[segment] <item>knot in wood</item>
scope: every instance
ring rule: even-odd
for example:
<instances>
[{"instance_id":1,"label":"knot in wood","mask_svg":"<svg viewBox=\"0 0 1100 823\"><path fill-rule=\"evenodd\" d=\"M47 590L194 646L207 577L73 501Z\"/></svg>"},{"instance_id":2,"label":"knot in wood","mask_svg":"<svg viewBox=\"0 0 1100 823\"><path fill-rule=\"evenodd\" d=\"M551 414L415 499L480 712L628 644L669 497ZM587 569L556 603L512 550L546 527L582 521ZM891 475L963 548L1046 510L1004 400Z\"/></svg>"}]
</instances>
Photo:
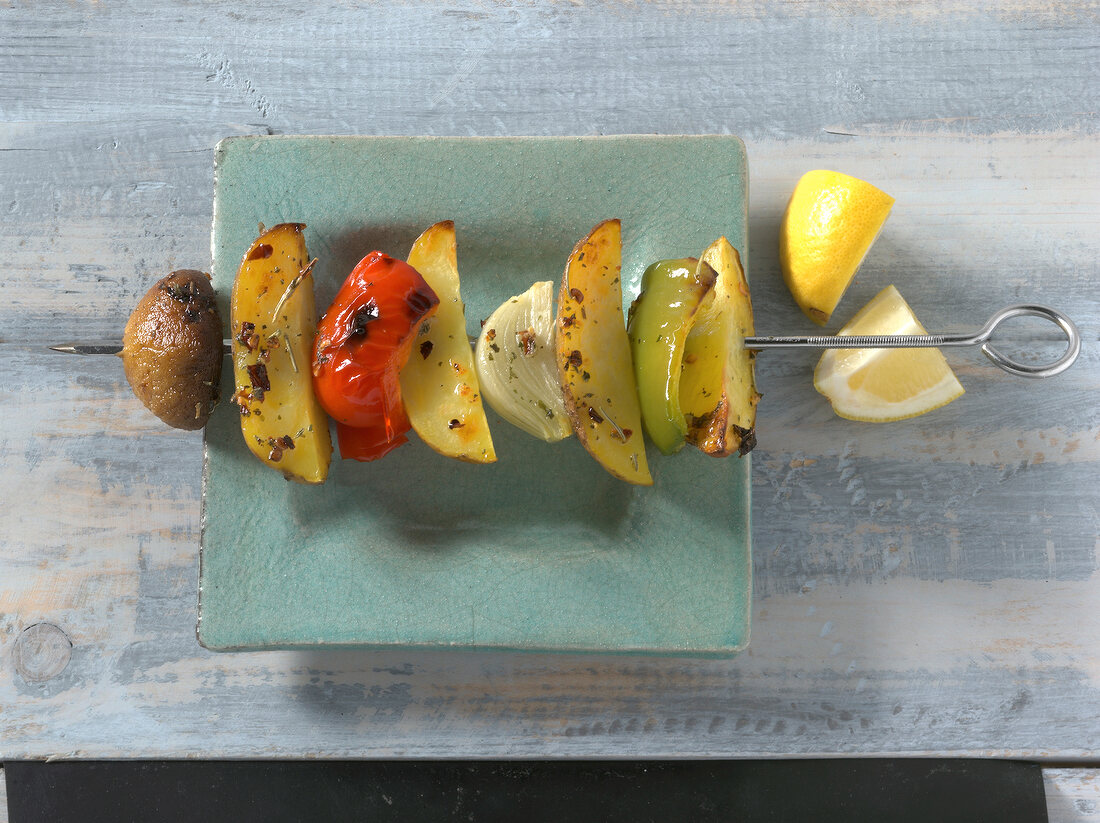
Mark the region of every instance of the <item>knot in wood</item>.
<instances>
[{"instance_id":1,"label":"knot in wood","mask_svg":"<svg viewBox=\"0 0 1100 823\"><path fill-rule=\"evenodd\" d=\"M65 669L71 657L72 643L64 631L54 624L46 623L37 623L26 628L15 641L12 657L15 669L24 680L30 682L44 682L57 676Z\"/></svg>"}]
</instances>

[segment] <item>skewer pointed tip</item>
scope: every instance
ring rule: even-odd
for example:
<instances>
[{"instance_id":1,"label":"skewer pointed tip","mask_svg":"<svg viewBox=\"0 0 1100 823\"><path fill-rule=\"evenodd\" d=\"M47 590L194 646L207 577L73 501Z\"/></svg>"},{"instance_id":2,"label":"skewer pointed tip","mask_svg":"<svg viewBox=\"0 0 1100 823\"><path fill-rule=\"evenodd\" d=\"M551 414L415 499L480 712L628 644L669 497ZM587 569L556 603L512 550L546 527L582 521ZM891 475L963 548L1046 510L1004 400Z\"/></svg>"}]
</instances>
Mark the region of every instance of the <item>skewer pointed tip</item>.
<instances>
[{"instance_id":1,"label":"skewer pointed tip","mask_svg":"<svg viewBox=\"0 0 1100 823\"><path fill-rule=\"evenodd\" d=\"M89 355L119 354L122 349L121 344L114 343L100 344L90 344L72 343L70 344L64 344L48 346L49 349L56 352L68 354Z\"/></svg>"}]
</instances>

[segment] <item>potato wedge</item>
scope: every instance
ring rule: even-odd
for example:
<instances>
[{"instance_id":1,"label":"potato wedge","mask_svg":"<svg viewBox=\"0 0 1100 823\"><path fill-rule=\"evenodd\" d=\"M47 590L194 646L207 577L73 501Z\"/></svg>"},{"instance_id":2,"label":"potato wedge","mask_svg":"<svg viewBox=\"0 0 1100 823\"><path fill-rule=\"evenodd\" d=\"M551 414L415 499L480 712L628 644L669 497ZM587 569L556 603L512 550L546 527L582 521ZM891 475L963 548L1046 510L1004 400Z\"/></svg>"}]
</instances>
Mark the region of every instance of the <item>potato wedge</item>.
<instances>
[{"instance_id":1,"label":"potato wedge","mask_svg":"<svg viewBox=\"0 0 1100 823\"><path fill-rule=\"evenodd\" d=\"M559 294L555 341L558 371L567 413L578 438L591 455L611 474L634 485L651 485L653 481L647 463L636 382L622 309L621 270L621 225L618 219L602 222L575 246L565 270Z\"/></svg>"},{"instance_id":2,"label":"potato wedge","mask_svg":"<svg viewBox=\"0 0 1100 823\"><path fill-rule=\"evenodd\" d=\"M686 340L683 369L680 380L680 405L688 420L687 440L705 453L718 457L748 453L756 444L755 427L756 407L761 396L756 389L754 371L755 352L745 349L743 339L755 333L750 292L738 253L723 236L705 250L700 260L710 265L717 274L714 289L697 312L694 324Z\"/></svg>"},{"instance_id":3,"label":"potato wedge","mask_svg":"<svg viewBox=\"0 0 1100 823\"><path fill-rule=\"evenodd\" d=\"M414 430L427 445L442 455L473 463L491 463L497 460L483 405L474 360L467 333L464 305L461 299L454 222L445 220L429 228L415 241L407 261L423 278L439 298L439 307L435 314L421 324L411 355L400 373L401 393L408 418Z\"/></svg>"},{"instance_id":4,"label":"potato wedge","mask_svg":"<svg viewBox=\"0 0 1100 823\"><path fill-rule=\"evenodd\" d=\"M283 473L288 480L312 484L322 483L327 476L332 450L328 418L314 396L310 363L317 322L312 281L303 234L304 224L288 223L275 226L256 239L245 255L233 287L231 303L232 354L235 383L234 400L240 409L242 432L249 449L264 463Z\"/></svg>"}]
</instances>

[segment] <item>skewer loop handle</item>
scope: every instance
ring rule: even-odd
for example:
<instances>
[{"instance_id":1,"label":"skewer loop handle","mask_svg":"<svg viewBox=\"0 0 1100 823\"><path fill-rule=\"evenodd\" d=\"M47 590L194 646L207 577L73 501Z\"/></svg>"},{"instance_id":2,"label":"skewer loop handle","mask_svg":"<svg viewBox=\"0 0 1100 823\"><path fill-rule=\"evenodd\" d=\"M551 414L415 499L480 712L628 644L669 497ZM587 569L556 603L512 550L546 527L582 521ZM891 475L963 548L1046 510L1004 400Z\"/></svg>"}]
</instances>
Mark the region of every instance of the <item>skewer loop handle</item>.
<instances>
[{"instance_id":1,"label":"skewer loop handle","mask_svg":"<svg viewBox=\"0 0 1100 823\"><path fill-rule=\"evenodd\" d=\"M981 345L982 352L997 366L1008 373L1024 377L1039 378L1054 376L1068 369L1078 357L1081 347L1080 335L1076 326L1068 316L1054 309L1036 304L1022 304L1004 308L991 317L984 327L974 338L973 343ZM1035 316L1049 320L1059 327L1065 335L1067 343L1066 350L1057 360L1045 365L1032 365L1016 361L1000 352L990 344L989 340L998 326L1008 320L1020 316Z\"/></svg>"}]
</instances>

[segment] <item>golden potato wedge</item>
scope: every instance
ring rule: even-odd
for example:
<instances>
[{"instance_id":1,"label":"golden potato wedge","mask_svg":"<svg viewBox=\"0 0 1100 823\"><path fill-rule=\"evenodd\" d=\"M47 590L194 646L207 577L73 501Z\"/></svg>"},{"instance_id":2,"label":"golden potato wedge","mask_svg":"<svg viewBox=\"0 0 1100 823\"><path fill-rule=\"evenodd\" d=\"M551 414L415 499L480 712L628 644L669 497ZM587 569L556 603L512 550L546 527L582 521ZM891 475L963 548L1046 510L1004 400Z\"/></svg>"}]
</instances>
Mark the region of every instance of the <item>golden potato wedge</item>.
<instances>
[{"instance_id":1,"label":"golden potato wedge","mask_svg":"<svg viewBox=\"0 0 1100 823\"><path fill-rule=\"evenodd\" d=\"M414 430L427 445L442 455L473 463L493 463L496 457L481 397L479 382L467 333L464 306L461 299L454 222L445 220L429 228L415 241L407 261L423 278L440 299L437 312L421 324L411 355L400 373L401 392L406 413Z\"/></svg>"},{"instance_id":2,"label":"golden potato wedge","mask_svg":"<svg viewBox=\"0 0 1100 823\"><path fill-rule=\"evenodd\" d=\"M748 453L756 445L755 426L756 408L761 395L756 390L754 371L755 352L745 349L744 338L755 333L750 292L738 253L724 236L706 249L700 259L718 274L713 290L698 311L686 341L680 384L680 404L688 422L687 440L705 453L719 457Z\"/></svg>"},{"instance_id":3,"label":"golden potato wedge","mask_svg":"<svg viewBox=\"0 0 1100 823\"><path fill-rule=\"evenodd\" d=\"M312 387L311 356L317 321L311 273L303 234L304 224L288 223L275 226L256 239L245 255L233 288L231 302L232 355L235 381L234 400L240 409L242 432L248 447L260 460L296 482L315 484L325 482L332 451L328 417L316 400Z\"/></svg>"},{"instance_id":4,"label":"golden potato wedge","mask_svg":"<svg viewBox=\"0 0 1100 823\"><path fill-rule=\"evenodd\" d=\"M636 485L652 485L642 430L637 387L631 357L631 350L622 312L621 267L621 225L618 219L602 222L575 246L567 264L559 293L555 341L558 371L567 413L578 438L591 455L612 475Z\"/></svg>"}]
</instances>

